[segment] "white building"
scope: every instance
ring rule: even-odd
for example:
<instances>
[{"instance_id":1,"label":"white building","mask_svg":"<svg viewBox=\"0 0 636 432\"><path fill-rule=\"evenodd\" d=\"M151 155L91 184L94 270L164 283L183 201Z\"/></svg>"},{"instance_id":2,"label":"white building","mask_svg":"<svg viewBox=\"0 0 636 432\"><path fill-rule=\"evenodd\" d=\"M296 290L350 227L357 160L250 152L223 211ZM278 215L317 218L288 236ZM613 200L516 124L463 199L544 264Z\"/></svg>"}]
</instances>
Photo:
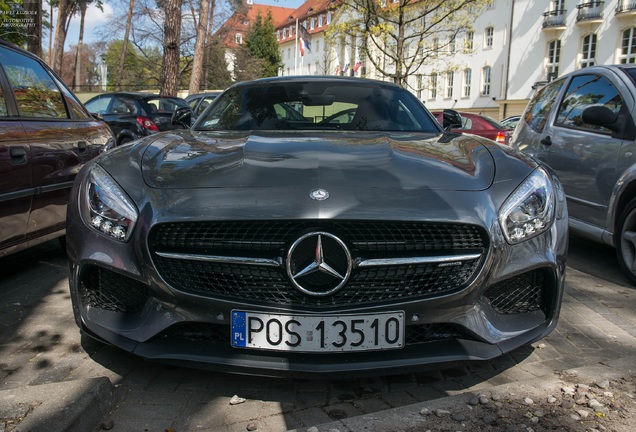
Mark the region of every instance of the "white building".
<instances>
[{"instance_id":1,"label":"white building","mask_svg":"<svg viewBox=\"0 0 636 432\"><path fill-rule=\"evenodd\" d=\"M604 1L570 0L545 1L537 0L494 0L474 21L471 32L459 35L450 63L428 64L409 77L407 87L433 111L445 108L486 113L496 118L502 118L522 112L535 89L559 75L594 64L636 63L636 0L616 0ZM334 8L338 4L332 0L309 0L291 16L287 23L278 26L280 47L284 65L281 75L321 74L340 75L348 62L347 74L383 79L364 57L358 41L343 37L325 38L325 29L332 19L343 19ZM296 18L300 25L307 25L311 35L311 50L300 60L297 54Z\"/></svg>"}]
</instances>

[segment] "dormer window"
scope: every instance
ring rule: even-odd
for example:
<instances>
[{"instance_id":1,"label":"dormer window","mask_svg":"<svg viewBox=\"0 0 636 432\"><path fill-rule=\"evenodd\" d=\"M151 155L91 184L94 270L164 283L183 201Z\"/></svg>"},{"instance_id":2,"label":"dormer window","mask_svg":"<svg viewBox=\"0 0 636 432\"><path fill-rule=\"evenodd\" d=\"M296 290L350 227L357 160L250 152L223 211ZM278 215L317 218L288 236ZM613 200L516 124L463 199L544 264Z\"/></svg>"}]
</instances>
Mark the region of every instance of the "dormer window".
<instances>
[{"instance_id":1,"label":"dormer window","mask_svg":"<svg viewBox=\"0 0 636 432\"><path fill-rule=\"evenodd\" d=\"M310 28L312 31L315 27L315 18L312 18L310 24Z\"/></svg>"},{"instance_id":2,"label":"dormer window","mask_svg":"<svg viewBox=\"0 0 636 432\"><path fill-rule=\"evenodd\" d=\"M244 21L243 19L243 25L248 26L249 26L250 23L249 20L245 19Z\"/></svg>"},{"instance_id":3,"label":"dormer window","mask_svg":"<svg viewBox=\"0 0 636 432\"><path fill-rule=\"evenodd\" d=\"M236 33L235 38L235 42L240 45L243 41L242 40L242 34L240 33Z\"/></svg>"},{"instance_id":4,"label":"dormer window","mask_svg":"<svg viewBox=\"0 0 636 432\"><path fill-rule=\"evenodd\" d=\"M323 16L320 16L318 19L318 26L319 28L323 26Z\"/></svg>"},{"instance_id":5,"label":"dormer window","mask_svg":"<svg viewBox=\"0 0 636 432\"><path fill-rule=\"evenodd\" d=\"M253 5L253 0L246 0L246 4L251 5Z\"/></svg>"},{"instance_id":6,"label":"dormer window","mask_svg":"<svg viewBox=\"0 0 636 432\"><path fill-rule=\"evenodd\" d=\"M327 15L327 24L328 26L331 22L332 17L332 13L330 11Z\"/></svg>"}]
</instances>

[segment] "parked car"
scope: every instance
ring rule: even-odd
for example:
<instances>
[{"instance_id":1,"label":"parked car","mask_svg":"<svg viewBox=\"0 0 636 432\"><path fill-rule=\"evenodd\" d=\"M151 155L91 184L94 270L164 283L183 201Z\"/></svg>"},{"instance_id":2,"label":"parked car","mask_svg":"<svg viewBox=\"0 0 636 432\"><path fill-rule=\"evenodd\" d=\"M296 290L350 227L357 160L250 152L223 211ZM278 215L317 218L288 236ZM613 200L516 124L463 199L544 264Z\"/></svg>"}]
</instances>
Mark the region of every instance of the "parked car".
<instances>
[{"instance_id":1,"label":"parked car","mask_svg":"<svg viewBox=\"0 0 636 432\"><path fill-rule=\"evenodd\" d=\"M502 144L508 144L513 129L505 126L490 117L483 115L467 112L459 112L452 110L433 111L432 113L443 126L445 130L449 130L455 132L468 133L473 134L487 138Z\"/></svg>"},{"instance_id":2,"label":"parked car","mask_svg":"<svg viewBox=\"0 0 636 432\"><path fill-rule=\"evenodd\" d=\"M0 257L58 237L63 238L65 231L66 208L72 184L77 173L83 165L113 144L113 138L106 124L93 118L61 80L37 57L0 39Z\"/></svg>"},{"instance_id":3,"label":"parked car","mask_svg":"<svg viewBox=\"0 0 636 432\"><path fill-rule=\"evenodd\" d=\"M76 322L84 333L151 360L270 375L345 374L376 371L403 373L405 369L456 361L490 359L547 335L556 326L563 290L568 237L566 208L559 182L549 171L530 158L478 136L446 133L410 92L394 84L348 77L282 77L236 83L199 117L191 129L147 137L109 152L84 169L76 182L69 214L70 285ZM280 118L275 106L291 106L305 120ZM341 115L338 124L319 120L355 107L355 116Z\"/></svg>"},{"instance_id":4,"label":"parked car","mask_svg":"<svg viewBox=\"0 0 636 432\"><path fill-rule=\"evenodd\" d=\"M636 161L636 123L634 117L636 110L636 68L628 65L587 67L565 75L539 90L530 101L512 138L512 146L549 165L562 181L567 198L572 232L599 242L614 246L617 252L619 265L632 283L636 284Z\"/></svg>"},{"instance_id":5,"label":"parked car","mask_svg":"<svg viewBox=\"0 0 636 432\"><path fill-rule=\"evenodd\" d=\"M86 107L90 112L100 115L110 127L116 138L116 145L121 145L139 138L163 131L184 128L182 124L175 124L171 121L175 109L188 107L186 101L180 98L147 93L127 92L113 92L101 94L92 98L85 103Z\"/></svg>"},{"instance_id":6,"label":"parked car","mask_svg":"<svg viewBox=\"0 0 636 432\"><path fill-rule=\"evenodd\" d=\"M514 129L520 121L521 117L520 115L514 115L516 116L511 116L504 119L500 122L501 125L507 128L509 128Z\"/></svg>"},{"instance_id":7,"label":"parked car","mask_svg":"<svg viewBox=\"0 0 636 432\"><path fill-rule=\"evenodd\" d=\"M216 97L222 93L221 91L217 91L211 92L200 93L189 95L184 99L188 104L192 110L193 119L196 119L209 105L212 102L216 99Z\"/></svg>"}]
</instances>

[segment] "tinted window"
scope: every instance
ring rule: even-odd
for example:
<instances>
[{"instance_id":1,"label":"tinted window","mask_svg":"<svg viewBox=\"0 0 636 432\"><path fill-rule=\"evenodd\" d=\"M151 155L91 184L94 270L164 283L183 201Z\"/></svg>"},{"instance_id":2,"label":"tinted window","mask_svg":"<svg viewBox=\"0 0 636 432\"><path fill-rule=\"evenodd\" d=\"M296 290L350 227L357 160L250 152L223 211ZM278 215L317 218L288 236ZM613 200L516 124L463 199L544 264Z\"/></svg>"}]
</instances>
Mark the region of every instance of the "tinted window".
<instances>
[{"instance_id":1,"label":"tinted window","mask_svg":"<svg viewBox=\"0 0 636 432\"><path fill-rule=\"evenodd\" d=\"M60 90L55 83L51 75L37 61L9 50L0 49L0 60L15 96L20 116L29 117L62 118L68 118L65 104Z\"/></svg>"},{"instance_id":2,"label":"tinted window","mask_svg":"<svg viewBox=\"0 0 636 432\"><path fill-rule=\"evenodd\" d=\"M564 79L560 79L539 90L535 95L528 105L524 114L524 120L531 128L537 132L542 132L544 128L551 110L565 81Z\"/></svg>"},{"instance_id":3,"label":"tinted window","mask_svg":"<svg viewBox=\"0 0 636 432\"><path fill-rule=\"evenodd\" d=\"M291 82L237 87L219 96L219 101L197 121L194 128L209 130L219 129L228 130L286 130L333 129L438 132L438 128L423 107L411 93L402 89L389 86L354 84L350 82ZM340 114L344 114L337 122L332 120ZM352 112L353 116L344 115Z\"/></svg>"},{"instance_id":4,"label":"tinted window","mask_svg":"<svg viewBox=\"0 0 636 432\"><path fill-rule=\"evenodd\" d=\"M151 112L167 113L171 113L177 108L184 107L188 107L188 104L184 100L176 98L171 98L165 97L163 98L160 97L156 98L150 98L145 100L149 107Z\"/></svg>"},{"instance_id":5,"label":"tinted window","mask_svg":"<svg viewBox=\"0 0 636 432\"><path fill-rule=\"evenodd\" d=\"M623 99L615 88L608 80L601 76L595 75L582 75L573 78L569 85L558 111L556 123L561 126L572 127L611 132L610 130L602 127L587 124L582 121L582 112L588 107L597 105L601 105L608 108L616 114L618 114L623 104Z\"/></svg>"},{"instance_id":6,"label":"tinted window","mask_svg":"<svg viewBox=\"0 0 636 432\"><path fill-rule=\"evenodd\" d=\"M8 115L6 103L2 88L0 85L0 116L3 117L7 116Z\"/></svg>"},{"instance_id":7,"label":"tinted window","mask_svg":"<svg viewBox=\"0 0 636 432\"><path fill-rule=\"evenodd\" d=\"M135 115L138 111L135 101L131 99L123 97L114 97L111 106L109 110L109 114L130 114Z\"/></svg>"}]
</instances>

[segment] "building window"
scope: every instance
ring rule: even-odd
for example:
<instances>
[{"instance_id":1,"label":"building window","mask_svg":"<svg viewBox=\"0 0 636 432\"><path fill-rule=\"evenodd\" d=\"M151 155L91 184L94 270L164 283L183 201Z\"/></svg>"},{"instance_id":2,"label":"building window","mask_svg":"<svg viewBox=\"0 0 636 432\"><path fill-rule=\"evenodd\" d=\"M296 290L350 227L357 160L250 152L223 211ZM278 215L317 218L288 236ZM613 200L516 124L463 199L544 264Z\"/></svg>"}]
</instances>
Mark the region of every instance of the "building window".
<instances>
[{"instance_id":1,"label":"building window","mask_svg":"<svg viewBox=\"0 0 636 432\"><path fill-rule=\"evenodd\" d=\"M452 98L453 96L454 75L454 71L450 71L446 73L446 89L445 94L446 98Z\"/></svg>"},{"instance_id":2,"label":"building window","mask_svg":"<svg viewBox=\"0 0 636 432\"><path fill-rule=\"evenodd\" d=\"M464 70L463 79L463 97L470 97L471 93L472 69L466 69Z\"/></svg>"},{"instance_id":3,"label":"building window","mask_svg":"<svg viewBox=\"0 0 636 432\"><path fill-rule=\"evenodd\" d=\"M455 36L451 36L449 40L448 49L449 53L455 53L456 51L456 38Z\"/></svg>"},{"instance_id":4,"label":"building window","mask_svg":"<svg viewBox=\"0 0 636 432\"><path fill-rule=\"evenodd\" d=\"M287 28L283 29L283 39L286 39L287 37Z\"/></svg>"},{"instance_id":5,"label":"building window","mask_svg":"<svg viewBox=\"0 0 636 432\"><path fill-rule=\"evenodd\" d=\"M467 50L473 50L474 46L474 32L472 31L468 31L466 34L466 41L465 45Z\"/></svg>"},{"instance_id":6,"label":"building window","mask_svg":"<svg viewBox=\"0 0 636 432\"><path fill-rule=\"evenodd\" d=\"M439 51L439 38L434 38L433 41L433 52L436 53Z\"/></svg>"},{"instance_id":7,"label":"building window","mask_svg":"<svg viewBox=\"0 0 636 432\"><path fill-rule=\"evenodd\" d=\"M320 51L320 39L317 39L315 42L315 48L316 52Z\"/></svg>"},{"instance_id":8,"label":"building window","mask_svg":"<svg viewBox=\"0 0 636 432\"><path fill-rule=\"evenodd\" d=\"M422 89L423 79L422 75L418 75L420 74L416 75L416 90L417 98L421 100L422 98Z\"/></svg>"},{"instance_id":9,"label":"building window","mask_svg":"<svg viewBox=\"0 0 636 432\"><path fill-rule=\"evenodd\" d=\"M307 21L304 21L302 24L305 29L307 29Z\"/></svg>"},{"instance_id":10,"label":"building window","mask_svg":"<svg viewBox=\"0 0 636 432\"><path fill-rule=\"evenodd\" d=\"M490 95L491 89L491 66L487 66L483 68L482 73L482 96L486 96Z\"/></svg>"},{"instance_id":11,"label":"building window","mask_svg":"<svg viewBox=\"0 0 636 432\"><path fill-rule=\"evenodd\" d=\"M621 52L619 56L619 63L623 64L632 63L636 63L636 28L633 27L626 30L622 33L621 46Z\"/></svg>"},{"instance_id":12,"label":"building window","mask_svg":"<svg viewBox=\"0 0 636 432\"><path fill-rule=\"evenodd\" d=\"M320 16L318 19L318 26L319 28L323 26L323 16Z\"/></svg>"},{"instance_id":13,"label":"building window","mask_svg":"<svg viewBox=\"0 0 636 432\"><path fill-rule=\"evenodd\" d=\"M436 99L437 95L438 75L437 73L433 72L430 76L430 88L429 99Z\"/></svg>"},{"instance_id":14,"label":"building window","mask_svg":"<svg viewBox=\"0 0 636 432\"><path fill-rule=\"evenodd\" d=\"M327 25L329 25L331 23L332 15L330 11L327 15Z\"/></svg>"},{"instance_id":15,"label":"building window","mask_svg":"<svg viewBox=\"0 0 636 432\"><path fill-rule=\"evenodd\" d=\"M235 42L238 44L242 44L242 34L240 33L236 33L235 38Z\"/></svg>"},{"instance_id":16,"label":"building window","mask_svg":"<svg viewBox=\"0 0 636 432\"><path fill-rule=\"evenodd\" d=\"M492 48L493 46L494 32L494 28L492 27L487 27L485 33L485 47L488 48Z\"/></svg>"},{"instance_id":17,"label":"building window","mask_svg":"<svg viewBox=\"0 0 636 432\"><path fill-rule=\"evenodd\" d=\"M595 54L597 38L596 34L589 34L583 38L582 45L582 52L580 64L580 68L583 68L595 65Z\"/></svg>"},{"instance_id":18,"label":"building window","mask_svg":"<svg viewBox=\"0 0 636 432\"><path fill-rule=\"evenodd\" d=\"M559 74L559 64L561 43L560 40L554 40L548 43L548 52L547 67L546 74L548 82L550 82L557 78Z\"/></svg>"},{"instance_id":19,"label":"building window","mask_svg":"<svg viewBox=\"0 0 636 432\"><path fill-rule=\"evenodd\" d=\"M310 22L310 28L312 31L315 27L315 18L312 18Z\"/></svg>"},{"instance_id":20,"label":"building window","mask_svg":"<svg viewBox=\"0 0 636 432\"><path fill-rule=\"evenodd\" d=\"M288 48L287 51L287 58L290 59L291 57L291 48Z\"/></svg>"}]
</instances>

